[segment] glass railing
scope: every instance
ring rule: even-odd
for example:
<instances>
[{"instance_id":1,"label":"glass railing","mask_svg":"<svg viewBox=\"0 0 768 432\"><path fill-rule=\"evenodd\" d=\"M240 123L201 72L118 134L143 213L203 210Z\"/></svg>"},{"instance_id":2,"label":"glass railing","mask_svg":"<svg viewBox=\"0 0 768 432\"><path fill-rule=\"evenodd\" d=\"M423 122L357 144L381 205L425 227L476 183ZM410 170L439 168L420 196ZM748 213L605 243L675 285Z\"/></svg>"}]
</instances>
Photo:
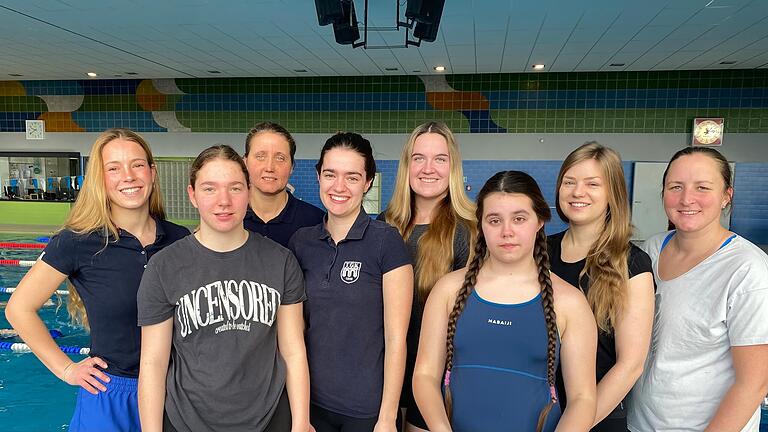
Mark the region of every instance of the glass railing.
<instances>
[{"instance_id":1,"label":"glass railing","mask_svg":"<svg viewBox=\"0 0 768 432\"><path fill-rule=\"evenodd\" d=\"M7 178L6 179L0 178L0 185L2 185L0 192L0 199L7 200L21 200L26 201L30 200L45 201L74 201L82 185L83 180L83 176L64 176L60 177L55 177Z\"/></svg>"}]
</instances>

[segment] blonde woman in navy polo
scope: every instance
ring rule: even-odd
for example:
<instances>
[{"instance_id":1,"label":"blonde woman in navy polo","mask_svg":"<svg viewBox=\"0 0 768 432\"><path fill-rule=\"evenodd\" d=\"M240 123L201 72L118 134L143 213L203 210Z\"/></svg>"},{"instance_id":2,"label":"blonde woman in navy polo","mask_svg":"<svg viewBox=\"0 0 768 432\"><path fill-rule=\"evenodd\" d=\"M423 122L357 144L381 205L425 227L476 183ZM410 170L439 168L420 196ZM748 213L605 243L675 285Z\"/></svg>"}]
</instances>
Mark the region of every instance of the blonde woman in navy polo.
<instances>
[{"instance_id":1,"label":"blonde woman in navy polo","mask_svg":"<svg viewBox=\"0 0 768 432\"><path fill-rule=\"evenodd\" d=\"M131 432L140 430L137 399L137 380L139 369L140 330L137 324L136 296L141 278L149 258L164 247L189 234L187 229L166 221L155 166L150 148L141 136L127 129L110 129L101 134L91 148L88 169L82 188L62 230L51 240L38 261L24 277L7 305L6 314L9 321L43 364L65 383L81 387L69 431L92 431ZM38 310L66 278L70 283L69 310L74 319L90 329L90 356L76 363L60 351L37 314Z\"/></svg>"},{"instance_id":2,"label":"blonde woman in navy polo","mask_svg":"<svg viewBox=\"0 0 768 432\"><path fill-rule=\"evenodd\" d=\"M413 294L413 274L409 252L397 230L384 222L371 219L362 208L363 195L370 188L376 169L370 142L356 133L340 133L330 138L323 147L317 168L321 200L328 211L324 224L300 229L292 238L289 246L298 259L305 276L307 300L305 307L306 341L310 372L310 420L317 432L393 432L397 429L400 393L403 381L406 353L406 336Z\"/></svg>"}]
</instances>

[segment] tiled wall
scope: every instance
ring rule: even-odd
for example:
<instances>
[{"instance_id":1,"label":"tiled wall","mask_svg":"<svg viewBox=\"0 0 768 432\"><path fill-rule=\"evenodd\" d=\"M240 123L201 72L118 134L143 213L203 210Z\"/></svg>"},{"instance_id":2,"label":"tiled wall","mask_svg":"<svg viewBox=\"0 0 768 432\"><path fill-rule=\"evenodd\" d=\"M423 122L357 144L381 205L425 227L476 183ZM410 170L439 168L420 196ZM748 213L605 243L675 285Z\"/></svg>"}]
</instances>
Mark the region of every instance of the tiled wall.
<instances>
[{"instance_id":1,"label":"tiled wall","mask_svg":"<svg viewBox=\"0 0 768 432\"><path fill-rule=\"evenodd\" d=\"M140 131L244 132L257 122L265 120L277 121L293 132L330 133L340 130L352 130L363 133L406 133L422 122L435 119L443 120L456 132L489 133L519 132L678 133L690 131L692 117L725 117L727 133L768 132L768 70L750 70L590 73L553 73L357 77L202 79L34 81L0 81L0 132L24 131L24 119L44 119L48 131L93 132L116 126L127 127Z\"/></svg>"},{"instance_id":2,"label":"tiled wall","mask_svg":"<svg viewBox=\"0 0 768 432\"><path fill-rule=\"evenodd\" d=\"M731 230L758 244L768 245L768 188L768 166L764 164L738 163L736 167L735 190L731 222ZM549 234L565 230L566 224L561 221L556 213L554 198L556 180L562 161L523 161L473 160L463 162L464 173L470 190L466 193L474 200L485 181L498 171L507 170L520 170L526 172L536 179L544 196L550 204L552 219L545 229ZM317 160L298 160L290 182L296 189L295 195L321 208L314 166ZM381 204L383 209L391 198L398 162L393 160L377 161L377 167L382 176L382 187ZM631 186L633 182L633 162L625 161L623 165L631 200Z\"/></svg>"},{"instance_id":3,"label":"tiled wall","mask_svg":"<svg viewBox=\"0 0 768 432\"><path fill-rule=\"evenodd\" d=\"M143 132L223 132L244 133L255 123L266 120L279 122L295 133L331 133L342 130L370 133L409 133L416 125L429 120L443 120L457 133L688 133L693 117L724 117L726 133L768 133L768 70L750 70L590 73L552 73L359 77L204 79L35 81L0 81L0 132L23 132L25 119L45 119L48 132L97 132L110 127L127 127ZM768 173L768 165L737 163L736 191L732 223L733 229L756 242L768 244ZM501 169L523 169L540 181L544 194L551 200L559 161L474 161L463 163L472 197L490 175ZM298 160L292 181L297 188L297 196L319 205L313 160ZM398 161L378 160L381 176L381 203L385 206L391 196ZM549 231L563 228L556 216Z\"/></svg>"}]
</instances>

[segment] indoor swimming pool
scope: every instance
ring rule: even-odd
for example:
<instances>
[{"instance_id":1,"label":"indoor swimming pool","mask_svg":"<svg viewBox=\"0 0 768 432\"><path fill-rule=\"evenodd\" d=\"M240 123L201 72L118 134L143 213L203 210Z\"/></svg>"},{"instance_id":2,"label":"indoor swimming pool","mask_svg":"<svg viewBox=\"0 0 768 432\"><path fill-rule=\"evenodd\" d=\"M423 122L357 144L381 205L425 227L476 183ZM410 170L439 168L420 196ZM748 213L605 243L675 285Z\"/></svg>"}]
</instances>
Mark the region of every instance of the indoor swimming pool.
<instances>
[{"instance_id":1,"label":"indoor swimming pool","mask_svg":"<svg viewBox=\"0 0 768 432\"><path fill-rule=\"evenodd\" d=\"M0 349L0 427L3 432L66 431L74 408L77 388L63 383L47 370L32 353L18 353L5 349ZM43 307L40 314L43 320L50 329L58 329L63 335L56 339L57 344L65 346L89 346L89 337L83 329L70 325L64 297L59 300L54 296L53 305ZM0 266L0 287L15 287L29 267ZM0 248L0 260L33 260L40 254L39 250L16 250ZM39 236L35 235L0 234L0 242L35 243ZM4 306L11 294L1 293L0 298L0 328L5 329L11 328L5 317ZM18 338L0 339L0 342L21 342ZM72 355L73 361L79 361L84 356Z\"/></svg>"}]
</instances>

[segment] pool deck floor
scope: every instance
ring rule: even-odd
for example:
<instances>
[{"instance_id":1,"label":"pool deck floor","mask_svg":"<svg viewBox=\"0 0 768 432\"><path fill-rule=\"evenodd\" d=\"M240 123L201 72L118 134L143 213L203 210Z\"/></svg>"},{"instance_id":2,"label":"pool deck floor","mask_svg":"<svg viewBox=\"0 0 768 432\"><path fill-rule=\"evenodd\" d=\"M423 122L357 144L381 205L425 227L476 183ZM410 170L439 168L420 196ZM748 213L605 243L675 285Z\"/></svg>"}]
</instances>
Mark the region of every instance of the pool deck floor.
<instances>
[{"instance_id":1,"label":"pool deck floor","mask_svg":"<svg viewBox=\"0 0 768 432\"><path fill-rule=\"evenodd\" d=\"M44 234L49 235L54 233L61 227L54 225L32 225L10 224L4 224L0 223L0 233L21 233L40 234Z\"/></svg>"}]
</instances>

